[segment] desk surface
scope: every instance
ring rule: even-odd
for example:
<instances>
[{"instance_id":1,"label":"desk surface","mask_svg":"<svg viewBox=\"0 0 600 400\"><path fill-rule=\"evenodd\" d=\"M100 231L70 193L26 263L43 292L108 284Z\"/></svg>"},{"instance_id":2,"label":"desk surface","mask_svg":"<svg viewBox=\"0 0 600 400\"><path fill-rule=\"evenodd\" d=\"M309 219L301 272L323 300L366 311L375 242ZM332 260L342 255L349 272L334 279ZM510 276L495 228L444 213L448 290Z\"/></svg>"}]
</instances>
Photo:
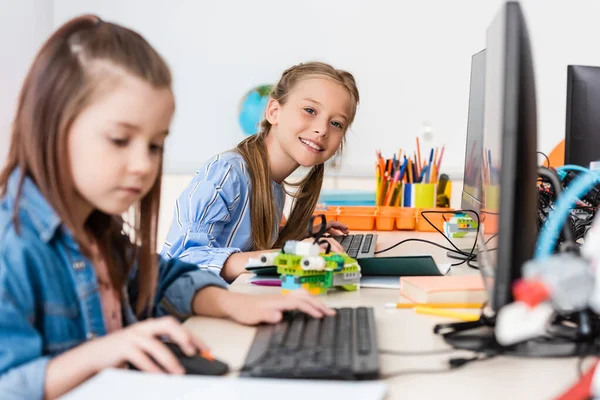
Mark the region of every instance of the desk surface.
<instances>
[{"instance_id":1,"label":"desk surface","mask_svg":"<svg viewBox=\"0 0 600 400\"><path fill-rule=\"evenodd\" d=\"M386 380L389 399L502 399L547 399L555 397L573 384L578 379L577 358L559 359L534 359L503 357L497 357L492 359L473 363L453 371L440 373L409 373ZM412 309L383 309L383 303L405 301L397 289L361 289L356 292L333 292L320 298L332 307L344 307L369 306L374 307L378 333L379 348L400 351L415 352L450 349L440 337L432 333L434 324L451 321L449 319L416 314ZM228 320L199 317L187 319L185 326L200 335L211 348L215 356L230 364L232 369L237 370L242 366L256 330L254 327L242 326ZM380 355L381 372L385 374L405 371L446 369L450 356L470 356L467 351L450 354L408 356ZM437 263L452 262L446 256L446 251L425 243L409 242L397 247L385 254L389 256L431 254ZM384 248L406 238L417 237L439 242L440 235L420 232L379 232L377 248ZM243 274L231 286L231 290L248 293L277 293L279 288L256 286L246 282L251 275ZM452 268L450 273L454 275L475 274L479 273L465 265ZM460 248L472 247L472 239L454 239L454 243Z\"/></svg>"}]
</instances>

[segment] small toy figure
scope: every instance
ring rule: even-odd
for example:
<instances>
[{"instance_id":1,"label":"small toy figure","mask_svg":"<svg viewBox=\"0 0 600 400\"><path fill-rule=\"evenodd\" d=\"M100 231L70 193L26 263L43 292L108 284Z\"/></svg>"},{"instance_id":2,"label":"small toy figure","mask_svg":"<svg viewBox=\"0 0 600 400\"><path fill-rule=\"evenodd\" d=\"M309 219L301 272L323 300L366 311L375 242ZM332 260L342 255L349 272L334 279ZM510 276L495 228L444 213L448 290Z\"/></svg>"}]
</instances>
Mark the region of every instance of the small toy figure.
<instances>
[{"instance_id":1,"label":"small toy figure","mask_svg":"<svg viewBox=\"0 0 600 400\"><path fill-rule=\"evenodd\" d=\"M448 221L445 221L443 226L445 235L449 238L461 238L470 232L477 233L479 225L477 221L473 220L469 215L465 214L457 214Z\"/></svg>"}]
</instances>

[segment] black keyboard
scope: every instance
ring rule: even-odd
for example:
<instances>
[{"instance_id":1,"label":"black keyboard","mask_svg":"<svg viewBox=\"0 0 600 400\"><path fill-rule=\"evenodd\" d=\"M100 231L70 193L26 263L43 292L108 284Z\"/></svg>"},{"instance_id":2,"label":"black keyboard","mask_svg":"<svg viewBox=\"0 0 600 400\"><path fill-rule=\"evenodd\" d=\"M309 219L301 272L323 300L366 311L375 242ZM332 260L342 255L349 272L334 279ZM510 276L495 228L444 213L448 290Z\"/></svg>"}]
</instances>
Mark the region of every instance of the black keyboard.
<instances>
[{"instance_id":1,"label":"black keyboard","mask_svg":"<svg viewBox=\"0 0 600 400\"><path fill-rule=\"evenodd\" d=\"M333 236L333 238L341 244L348 256L357 259L368 257L373 257L376 245L377 238L377 234L351 234L345 235Z\"/></svg>"},{"instance_id":2,"label":"black keyboard","mask_svg":"<svg viewBox=\"0 0 600 400\"><path fill-rule=\"evenodd\" d=\"M263 325L259 327L241 372L241 376L252 377L323 379L342 379L346 380L363 379L376 379L379 375L379 362L376 331L373 308L369 307L336 309L336 315L319 319L300 312L285 313L281 322L274 325Z\"/></svg>"}]
</instances>

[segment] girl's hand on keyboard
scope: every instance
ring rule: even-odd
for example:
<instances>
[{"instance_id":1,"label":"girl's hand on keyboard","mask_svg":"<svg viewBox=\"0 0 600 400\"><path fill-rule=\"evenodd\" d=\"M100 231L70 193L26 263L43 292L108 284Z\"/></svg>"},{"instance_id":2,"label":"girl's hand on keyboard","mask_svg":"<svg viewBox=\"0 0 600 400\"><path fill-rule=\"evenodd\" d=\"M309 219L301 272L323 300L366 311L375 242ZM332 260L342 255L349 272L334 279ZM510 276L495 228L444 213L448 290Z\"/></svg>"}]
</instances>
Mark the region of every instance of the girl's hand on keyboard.
<instances>
[{"instance_id":1,"label":"girl's hand on keyboard","mask_svg":"<svg viewBox=\"0 0 600 400\"><path fill-rule=\"evenodd\" d=\"M348 226L340 222L336 221L327 221L327 231L325 231L331 235L347 235L349 232Z\"/></svg>"},{"instance_id":2,"label":"girl's hand on keyboard","mask_svg":"<svg viewBox=\"0 0 600 400\"><path fill-rule=\"evenodd\" d=\"M334 315L335 311L331 309L319 300L312 296L302 289L298 289L286 294L251 295L239 293L230 292L227 307L229 310L228 314L234 320L240 323L248 325L254 325L262 322L271 323L275 323L281 321L283 311L298 310L317 318L329 315Z\"/></svg>"},{"instance_id":3,"label":"girl's hand on keyboard","mask_svg":"<svg viewBox=\"0 0 600 400\"><path fill-rule=\"evenodd\" d=\"M345 251L343 247L338 241L331 237L323 237L319 240L323 241L327 241L330 245L330 252L341 253L345 253ZM323 251L326 251L327 245L321 242L320 246ZM303 241L314 242L314 238L307 238Z\"/></svg>"}]
</instances>

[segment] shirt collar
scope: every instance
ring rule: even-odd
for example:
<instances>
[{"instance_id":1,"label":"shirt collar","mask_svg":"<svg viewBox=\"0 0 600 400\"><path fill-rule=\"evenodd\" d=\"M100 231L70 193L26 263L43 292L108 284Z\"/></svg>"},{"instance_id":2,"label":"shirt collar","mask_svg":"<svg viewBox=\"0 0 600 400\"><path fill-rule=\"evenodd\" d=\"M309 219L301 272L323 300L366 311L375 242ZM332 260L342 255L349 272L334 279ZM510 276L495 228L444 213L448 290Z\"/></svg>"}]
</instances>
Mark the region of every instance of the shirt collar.
<instances>
[{"instance_id":1,"label":"shirt collar","mask_svg":"<svg viewBox=\"0 0 600 400\"><path fill-rule=\"evenodd\" d=\"M23 183L20 197L18 200L18 207L22 210L27 213L31 220L34 228L42 240L47 243L53 238L61 224L61 220L48 202L44 197L34 182L29 176L25 176ZM22 175L20 169L16 168L11 174L8 180L6 192L6 196L11 204L17 205L15 201Z\"/></svg>"}]
</instances>

